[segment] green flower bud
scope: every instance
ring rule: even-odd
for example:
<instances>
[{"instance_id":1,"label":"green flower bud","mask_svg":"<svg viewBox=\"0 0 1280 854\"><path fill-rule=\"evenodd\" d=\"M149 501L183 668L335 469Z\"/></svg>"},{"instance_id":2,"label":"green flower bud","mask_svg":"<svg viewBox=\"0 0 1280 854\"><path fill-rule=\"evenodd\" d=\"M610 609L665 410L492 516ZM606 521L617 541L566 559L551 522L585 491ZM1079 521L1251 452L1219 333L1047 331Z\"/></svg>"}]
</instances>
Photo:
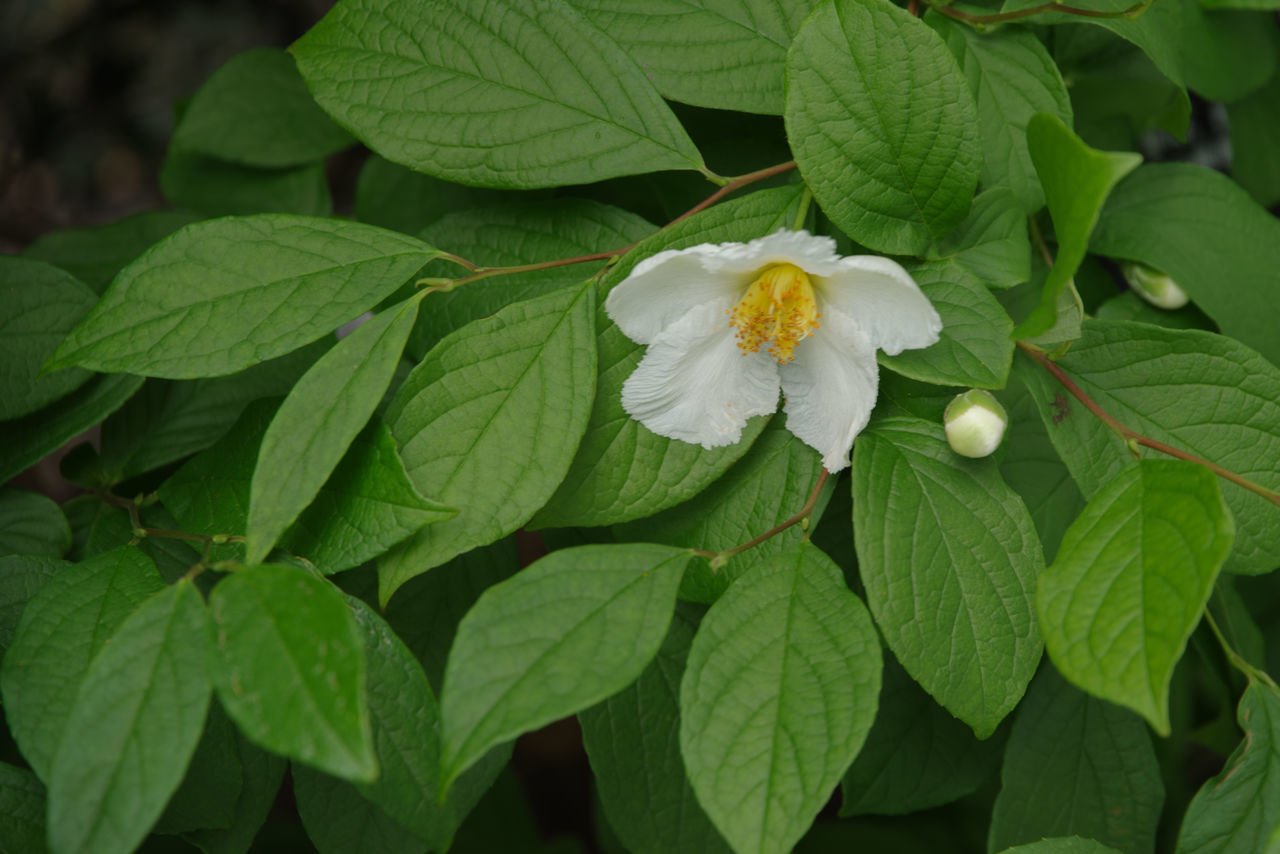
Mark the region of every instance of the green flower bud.
<instances>
[{"instance_id":1,"label":"green flower bud","mask_svg":"<svg viewBox=\"0 0 1280 854\"><path fill-rule=\"evenodd\" d=\"M949 445L956 453L969 458L981 458L990 455L1001 443L1008 420L1005 409L994 396L985 390L972 389L955 397L948 405L944 415L945 431Z\"/></svg>"},{"instance_id":2,"label":"green flower bud","mask_svg":"<svg viewBox=\"0 0 1280 854\"><path fill-rule=\"evenodd\" d=\"M1159 308L1173 310L1185 306L1189 300L1188 296L1171 277L1146 265L1134 262L1125 262L1122 266L1122 272L1129 285L1142 299Z\"/></svg>"}]
</instances>

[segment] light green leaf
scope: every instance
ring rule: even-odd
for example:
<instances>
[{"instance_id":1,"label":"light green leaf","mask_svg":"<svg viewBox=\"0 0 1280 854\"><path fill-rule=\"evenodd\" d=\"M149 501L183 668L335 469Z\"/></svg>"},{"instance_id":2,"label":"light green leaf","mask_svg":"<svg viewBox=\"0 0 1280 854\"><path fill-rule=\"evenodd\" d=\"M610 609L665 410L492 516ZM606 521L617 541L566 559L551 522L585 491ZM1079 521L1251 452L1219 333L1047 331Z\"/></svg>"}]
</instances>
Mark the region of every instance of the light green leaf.
<instances>
[{"instance_id":1,"label":"light green leaf","mask_svg":"<svg viewBox=\"0 0 1280 854\"><path fill-rule=\"evenodd\" d=\"M813 5L812 0L736 0L724 4L710 0L664 0L639 6L624 0L576 0L575 4L599 28L617 40L667 98L703 107L780 115L783 111L784 65L788 45Z\"/></svg>"},{"instance_id":2,"label":"light green leaf","mask_svg":"<svg viewBox=\"0 0 1280 854\"><path fill-rule=\"evenodd\" d=\"M922 254L963 220L968 211L981 164L978 111L953 57L939 36L915 16L885 0L826 0L808 17L793 42L787 59L786 128L796 161L824 212L855 242L885 253Z\"/></svg>"},{"instance_id":3,"label":"light green leaf","mask_svg":"<svg viewBox=\"0 0 1280 854\"><path fill-rule=\"evenodd\" d=\"M747 451L767 419L750 419L738 444L710 450L652 433L621 409L621 388L642 358L645 348L626 337L601 308L597 314L598 375L596 396L584 437L571 467L555 494L530 522L532 527L595 526L624 522L664 510L701 492ZM673 225L640 242L611 268L602 283L602 293L622 282L638 262L661 251L682 249L702 243L741 242L770 234L793 223L804 187L793 186L764 190L719 205Z\"/></svg>"},{"instance_id":4,"label":"light green leaf","mask_svg":"<svg viewBox=\"0 0 1280 854\"><path fill-rule=\"evenodd\" d=\"M1020 29L1002 28L986 33L937 13L930 13L926 20L942 37L960 65L976 103L984 158L979 180L984 187L1009 186L1024 213L1032 213L1044 205L1044 194L1028 149L1026 133L1027 123L1033 114L1040 112L1052 114L1071 126L1072 108L1066 85L1052 56L1033 33Z\"/></svg>"},{"instance_id":5,"label":"light green leaf","mask_svg":"<svg viewBox=\"0 0 1280 854\"><path fill-rule=\"evenodd\" d=\"M988 288L1008 288L1028 280L1031 275L1031 248L1026 217L1017 206L1012 191L1004 187L997 187L979 194L974 200L968 215L930 254L931 258L950 259L974 275Z\"/></svg>"},{"instance_id":6,"label":"light green leaf","mask_svg":"<svg viewBox=\"0 0 1280 854\"><path fill-rule=\"evenodd\" d=\"M1273 108L1280 100L1280 73L1276 73L1265 85L1246 97L1226 105L1232 149L1231 175L1260 205L1271 206L1280 200L1280 147L1275 144L1280 135L1280 113ZM1280 0L1274 0L1279 9Z\"/></svg>"},{"instance_id":7,"label":"light green leaf","mask_svg":"<svg viewBox=\"0 0 1280 854\"><path fill-rule=\"evenodd\" d=\"M46 801L45 788L36 775L29 770L0 762L0 848L7 853L18 854L25 852L45 852L45 823Z\"/></svg>"},{"instance_id":8,"label":"light green leaf","mask_svg":"<svg viewBox=\"0 0 1280 854\"><path fill-rule=\"evenodd\" d=\"M50 779L55 754L82 680L95 656L105 646L131 612L164 586L153 562L134 547L125 546L67 567L49 579L26 605L12 643L0 667L0 691L3 695L7 725L24 756L44 781Z\"/></svg>"},{"instance_id":9,"label":"light green leaf","mask_svg":"<svg viewBox=\"0 0 1280 854\"><path fill-rule=\"evenodd\" d=\"M263 438L251 484L249 510L246 525L246 563L260 563L279 538L313 500L387 391L416 318L421 298L415 297L372 318L333 347L304 374L282 403Z\"/></svg>"},{"instance_id":10,"label":"light green leaf","mask_svg":"<svg viewBox=\"0 0 1280 854\"><path fill-rule=\"evenodd\" d=\"M93 310L66 338L55 357L57 365L78 364L102 370L124 370L148 375L181 378L227 374L294 350L336 329L386 297L438 253L429 246L397 233L355 223L282 215L224 218L186 227L148 251L119 275Z\"/></svg>"},{"instance_id":11,"label":"light green leaf","mask_svg":"<svg viewBox=\"0 0 1280 854\"><path fill-rule=\"evenodd\" d=\"M67 333L90 311L96 300L94 293L85 285L64 271L39 261L4 255L0 259L0 420L8 420L27 415L71 393L89 380L91 373L78 368L42 374L42 368Z\"/></svg>"},{"instance_id":12,"label":"light green leaf","mask_svg":"<svg viewBox=\"0 0 1280 854\"><path fill-rule=\"evenodd\" d=\"M1238 724L1246 736L1217 777L1205 782L1188 807L1177 842L1177 854L1249 854L1275 851L1276 834L1280 824L1280 694L1274 686L1251 680L1238 708Z\"/></svg>"},{"instance_id":13,"label":"light green leaf","mask_svg":"<svg viewBox=\"0 0 1280 854\"><path fill-rule=\"evenodd\" d=\"M938 342L924 349L907 350L895 356L877 353L877 359L885 367L911 378L939 385L951 385L981 388L1001 388L1006 382L1012 358L1013 343L1010 337L1014 323L982 281L957 261L953 260L910 264L907 269L938 312L944 324Z\"/></svg>"},{"instance_id":14,"label":"light green leaf","mask_svg":"<svg viewBox=\"0 0 1280 854\"><path fill-rule=\"evenodd\" d=\"M355 143L351 136L334 124L312 99L289 54L276 48L254 48L233 56L216 69L191 98L174 130L171 144L182 151L256 167L286 167L303 165L323 158Z\"/></svg>"},{"instance_id":15,"label":"light green leaf","mask_svg":"<svg viewBox=\"0 0 1280 854\"><path fill-rule=\"evenodd\" d=\"M860 748L874 720L881 675L880 646L872 623L860 600L845 585L840 569L811 544L801 544L754 568L725 592L703 619L692 645L680 689L680 748L692 787L713 822L738 854L786 852L802 837Z\"/></svg>"},{"instance_id":16,"label":"light green leaf","mask_svg":"<svg viewBox=\"0 0 1280 854\"><path fill-rule=\"evenodd\" d=\"M93 660L81 686L54 760L48 795L49 844L52 852L131 852L143 840L180 783L203 730L211 689L205 666L205 615L203 597L190 581L183 580L147 600L120 627L102 653Z\"/></svg>"},{"instance_id":17,"label":"light green leaf","mask_svg":"<svg viewBox=\"0 0 1280 854\"><path fill-rule=\"evenodd\" d=\"M210 597L210 674L223 707L246 736L263 747L346 779L372 782L379 770L372 737L366 689L366 668L362 638L354 616L333 586L303 570L288 566L265 564L246 568L219 582Z\"/></svg>"},{"instance_id":18,"label":"light green leaf","mask_svg":"<svg viewBox=\"0 0 1280 854\"><path fill-rule=\"evenodd\" d=\"M383 606L402 583L469 549L495 541L523 525L550 496L566 473L587 422L595 373L593 288L589 283L579 288L564 289L507 307L491 318L476 321L443 339L404 381L387 409L387 419L398 442L411 481L446 504L461 509L458 517L427 528L379 561L379 596Z\"/></svg>"},{"instance_id":19,"label":"light green leaf","mask_svg":"<svg viewBox=\"0 0 1280 854\"><path fill-rule=\"evenodd\" d=\"M1027 139L1032 160L1041 180L1057 238L1057 253L1037 306L1013 331L1017 338L1030 338L1049 331L1059 316L1058 300L1083 260L1099 213L1111 190L1120 179L1137 167L1141 160L1138 154L1100 152L1089 147L1054 115L1038 112L1027 123Z\"/></svg>"},{"instance_id":20,"label":"light green leaf","mask_svg":"<svg viewBox=\"0 0 1280 854\"><path fill-rule=\"evenodd\" d=\"M1121 473L1096 494L1065 534L1055 562L1041 574L1037 596L1038 613L1047 651L1064 677L1093 695L1138 711L1163 735L1169 735L1168 692L1173 670L1202 614L1222 564L1230 551L1235 529L1214 475L1202 466L1176 460L1145 460Z\"/></svg>"},{"instance_id":21,"label":"light green leaf","mask_svg":"<svg viewBox=\"0 0 1280 854\"><path fill-rule=\"evenodd\" d=\"M119 271L145 250L178 229L199 219L198 215L183 211L157 210L135 214L105 225L57 230L43 235L23 250L23 256L46 262L69 272L96 293L101 294Z\"/></svg>"},{"instance_id":22,"label":"light green leaf","mask_svg":"<svg viewBox=\"0 0 1280 854\"><path fill-rule=\"evenodd\" d=\"M1059 837L1004 849L1000 854L1121 854L1116 849L1090 839L1074 836L1072 837Z\"/></svg>"},{"instance_id":23,"label":"light green leaf","mask_svg":"<svg viewBox=\"0 0 1280 854\"><path fill-rule=\"evenodd\" d=\"M1280 366L1280 304L1275 297L1280 285L1280 224L1227 177L1192 164L1158 164L1141 168L1117 187L1102 214L1089 245L1092 251L1111 257L1142 262L1171 276L1204 312L1216 321L1224 333L1250 346Z\"/></svg>"},{"instance_id":24,"label":"light green leaf","mask_svg":"<svg viewBox=\"0 0 1280 854\"><path fill-rule=\"evenodd\" d=\"M1001 773L1002 787L992 814L988 850L995 851L1048 837L1079 836L1110 846L1125 854L1148 854L1155 849L1156 829L1164 799L1160 770L1146 725L1133 713L1089 696L1068 685L1051 667L1045 666L1032 683L1014 721ZM1088 848L1080 854L1095 854Z\"/></svg>"},{"instance_id":25,"label":"light green leaf","mask_svg":"<svg viewBox=\"0 0 1280 854\"><path fill-rule=\"evenodd\" d=\"M1228 337L1194 330L1170 330L1143 324L1088 321L1081 340L1058 363L1068 376L1108 413L1133 430L1216 463L1267 488L1280 491L1280 472L1274 462L1280 458L1280 369ZM1035 400L1050 438L1084 495L1091 498L1122 470L1137 464L1120 438L1067 394L1057 382L1032 361L1019 356L1014 367ZM1269 572L1280 563L1280 507L1234 484L1224 481L1220 488L1236 524L1236 540L1225 570L1254 574Z\"/></svg>"},{"instance_id":26,"label":"light green leaf","mask_svg":"<svg viewBox=\"0 0 1280 854\"><path fill-rule=\"evenodd\" d=\"M510 579L487 589L461 623L448 662L442 695L442 782L447 786L495 745L589 706L621 690L636 679L657 652L669 625L680 578L691 556L688 550L645 544L586 546L555 551Z\"/></svg>"},{"instance_id":27,"label":"light green leaf","mask_svg":"<svg viewBox=\"0 0 1280 854\"><path fill-rule=\"evenodd\" d=\"M279 169L254 168L170 149L160 172L160 186L167 201L176 206L196 211L208 217L273 213L324 217L332 214L333 202L328 186L324 164L317 162L302 166Z\"/></svg>"},{"instance_id":28,"label":"light green leaf","mask_svg":"<svg viewBox=\"0 0 1280 854\"><path fill-rule=\"evenodd\" d=\"M413 0L343 0L291 48L299 68L320 105L375 151L388 159L441 178L478 186L524 188L593 182L616 176L671 169L701 169L701 156L643 73L611 40L562 0L496 0L463 12L452 6L424 5Z\"/></svg>"},{"instance_id":29,"label":"light green leaf","mask_svg":"<svg viewBox=\"0 0 1280 854\"><path fill-rule=\"evenodd\" d=\"M679 749L679 688L697 621L678 608L661 649L639 678L623 691L578 715L598 794L610 827L630 851L662 851L668 854L729 854L730 849L702 810L687 779Z\"/></svg>"},{"instance_id":30,"label":"light green leaf","mask_svg":"<svg viewBox=\"0 0 1280 854\"><path fill-rule=\"evenodd\" d=\"M855 441L853 463L853 518L859 567L870 609L887 643L907 671L946 709L973 728L980 739L988 737L1021 697L1040 660L1042 645L1034 614L1034 582L1044 562L1032 520L1020 498L1001 479L994 461L963 459L950 450L940 426L916 418L896 417L876 421Z\"/></svg>"},{"instance_id":31,"label":"light green leaf","mask_svg":"<svg viewBox=\"0 0 1280 854\"><path fill-rule=\"evenodd\" d=\"M21 616L27 604L47 581L71 564L58 558L45 556L10 555L0 558L0 658L13 641Z\"/></svg>"},{"instance_id":32,"label":"light green leaf","mask_svg":"<svg viewBox=\"0 0 1280 854\"><path fill-rule=\"evenodd\" d=\"M43 495L12 487L0 488L0 557L11 555L40 555L60 557L71 547L71 533L66 518L57 504Z\"/></svg>"}]
</instances>

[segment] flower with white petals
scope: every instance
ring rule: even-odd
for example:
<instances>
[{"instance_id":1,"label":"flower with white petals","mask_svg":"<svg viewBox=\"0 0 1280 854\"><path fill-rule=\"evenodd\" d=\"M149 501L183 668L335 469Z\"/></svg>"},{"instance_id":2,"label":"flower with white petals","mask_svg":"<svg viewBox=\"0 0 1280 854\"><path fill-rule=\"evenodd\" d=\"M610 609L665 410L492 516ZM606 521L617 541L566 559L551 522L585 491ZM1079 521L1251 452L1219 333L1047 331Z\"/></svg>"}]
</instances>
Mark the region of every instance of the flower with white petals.
<instances>
[{"instance_id":1,"label":"flower with white petals","mask_svg":"<svg viewBox=\"0 0 1280 854\"><path fill-rule=\"evenodd\" d=\"M785 230L745 243L704 244L681 250L662 251L636 265L629 276L609 293L605 306L610 317L631 340L649 346L641 362L622 387L622 408L656 434L712 448L737 443L748 417L775 412L781 386L788 430L823 455L823 465L832 473L848 466L853 439L868 422L878 391L877 349L893 354L934 344L943 325L936 311L907 272L893 260L876 256L838 256L833 239Z\"/></svg>"}]
</instances>

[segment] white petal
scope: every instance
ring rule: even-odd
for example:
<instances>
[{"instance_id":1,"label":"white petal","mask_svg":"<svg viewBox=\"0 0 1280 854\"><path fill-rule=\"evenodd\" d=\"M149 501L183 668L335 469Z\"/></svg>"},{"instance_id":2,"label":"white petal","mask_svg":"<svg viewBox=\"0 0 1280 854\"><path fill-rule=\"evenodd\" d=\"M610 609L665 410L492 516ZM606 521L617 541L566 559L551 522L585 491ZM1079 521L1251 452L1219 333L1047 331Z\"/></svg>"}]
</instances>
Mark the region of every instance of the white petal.
<instances>
[{"instance_id":1,"label":"white petal","mask_svg":"<svg viewBox=\"0 0 1280 854\"><path fill-rule=\"evenodd\" d=\"M906 270L890 259L876 256L850 256L840 259L840 271L817 282L822 300L829 306L855 320L859 329L869 336L874 346L894 356L906 349L922 348L937 342L943 324L936 311Z\"/></svg>"},{"instance_id":2,"label":"white petal","mask_svg":"<svg viewBox=\"0 0 1280 854\"><path fill-rule=\"evenodd\" d=\"M712 448L737 443L748 417L775 412L779 385L777 364L763 354L742 355L728 323L729 301L701 305L654 338L641 362L623 385L622 408L656 434Z\"/></svg>"},{"instance_id":3,"label":"white petal","mask_svg":"<svg viewBox=\"0 0 1280 854\"><path fill-rule=\"evenodd\" d=\"M812 235L805 231L793 231L784 229L746 243L726 243L719 246L720 251L706 258L707 268L718 271L754 274L762 268L774 263L787 263L794 264L812 275L826 276L838 273L841 268L841 260L837 253L835 241L831 237Z\"/></svg>"},{"instance_id":4,"label":"white petal","mask_svg":"<svg viewBox=\"0 0 1280 854\"><path fill-rule=\"evenodd\" d=\"M662 331L698 306L715 301L729 300L731 305L740 299L751 279L740 274L712 271L707 260L721 252L721 245L702 244L682 250L664 250L637 264L628 277L611 290L605 301L605 309L609 316L630 339L638 343L648 344Z\"/></svg>"},{"instance_id":5,"label":"white petal","mask_svg":"<svg viewBox=\"0 0 1280 854\"><path fill-rule=\"evenodd\" d=\"M780 367L788 430L823 455L823 466L832 473L849 466L849 455L855 436L865 427L875 403L878 389L878 368L872 343L854 321L836 309L824 313L821 328L797 347L795 360Z\"/></svg>"}]
</instances>

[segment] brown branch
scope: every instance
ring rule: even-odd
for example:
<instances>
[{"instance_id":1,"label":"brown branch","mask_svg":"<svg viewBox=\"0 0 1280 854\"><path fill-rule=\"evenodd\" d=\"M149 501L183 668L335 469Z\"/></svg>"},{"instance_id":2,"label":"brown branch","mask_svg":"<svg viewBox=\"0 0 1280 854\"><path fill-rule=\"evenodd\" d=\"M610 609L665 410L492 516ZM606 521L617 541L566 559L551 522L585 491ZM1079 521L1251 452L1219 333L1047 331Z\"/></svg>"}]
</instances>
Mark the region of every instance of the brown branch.
<instances>
[{"instance_id":1,"label":"brown branch","mask_svg":"<svg viewBox=\"0 0 1280 854\"><path fill-rule=\"evenodd\" d=\"M765 532L739 545L720 552L715 552L694 548L695 553L711 560L713 567L718 567L731 558L781 533L791 527L808 519L830 474L827 470L823 468L805 504L796 514Z\"/></svg>"}]
</instances>

